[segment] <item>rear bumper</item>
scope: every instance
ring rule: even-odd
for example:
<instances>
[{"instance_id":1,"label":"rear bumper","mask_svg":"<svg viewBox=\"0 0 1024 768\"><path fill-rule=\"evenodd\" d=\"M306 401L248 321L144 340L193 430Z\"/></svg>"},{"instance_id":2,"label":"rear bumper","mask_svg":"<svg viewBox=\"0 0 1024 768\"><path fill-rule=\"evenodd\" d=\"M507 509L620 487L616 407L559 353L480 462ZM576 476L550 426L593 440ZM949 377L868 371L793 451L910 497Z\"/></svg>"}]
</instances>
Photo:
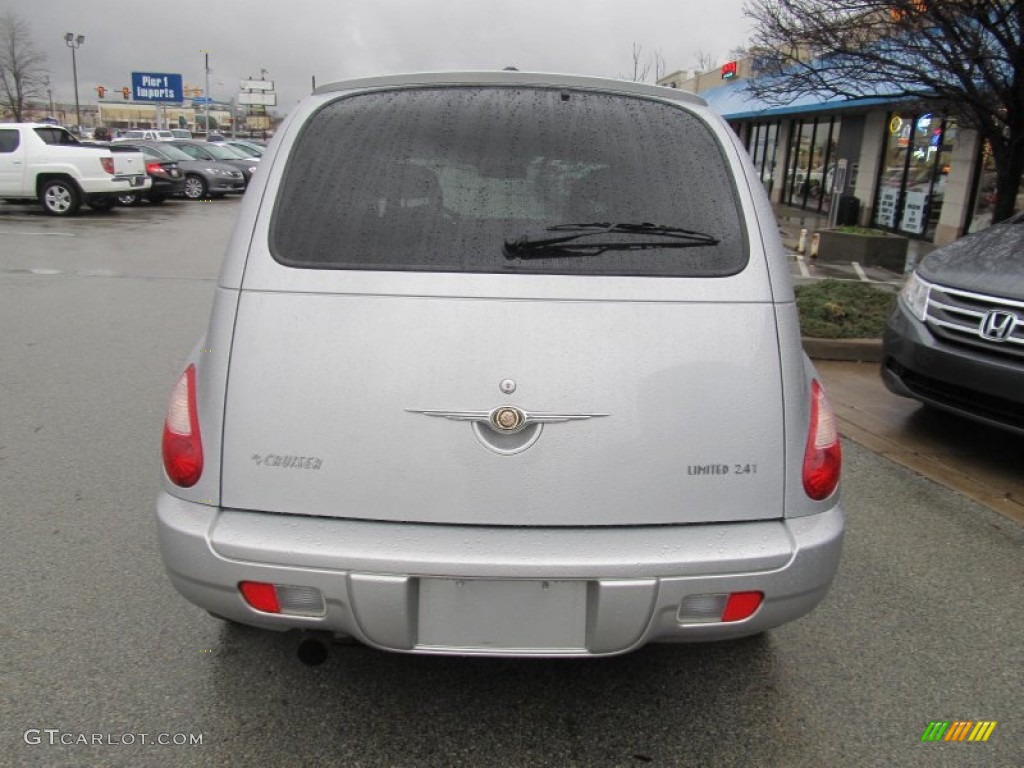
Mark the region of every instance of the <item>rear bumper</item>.
<instances>
[{"instance_id":1,"label":"rear bumper","mask_svg":"<svg viewBox=\"0 0 1024 768\"><path fill-rule=\"evenodd\" d=\"M729 639L758 633L805 615L823 599L837 570L845 524L840 505L822 514L785 520L709 525L620 528L508 528L365 522L233 511L187 502L162 492L157 504L159 545L173 586L193 603L225 618L273 630L304 629L351 636L376 648L401 652L500 655L591 656L625 653L649 642L695 642ZM573 582L580 607L580 629L577 642L523 643L521 632L509 625L509 643L499 635L477 644L435 642L424 636L436 631L440 618L426 613L433 594L448 587L435 579L485 580L490 583L525 579L540 585L540 581ZM257 612L243 601L236 585L243 580L314 587L325 596L326 612L324 616L286 616ZM680 602L685 596L752 590L765 593L764 602L750 618L738 622L681 624L676 617ZM457 636L461 606L447 602L442 624ZM553 625L562 620L539 601L536 605L517 606ZM535 637L572 638L568 627L549 626Z\"/></svg>"},{"instance_id":2,"label":"rear bumper","mask_svg":"<svg viewBox=\"0 0 1024 768\"><path fill-rule=\"evenodd\" d=\"M176 179L164 179L151 177L152 185L147 194L147 197L168 197L182 193L184 186L184 175L180 178Z\"/></svg>"}]
</instances>

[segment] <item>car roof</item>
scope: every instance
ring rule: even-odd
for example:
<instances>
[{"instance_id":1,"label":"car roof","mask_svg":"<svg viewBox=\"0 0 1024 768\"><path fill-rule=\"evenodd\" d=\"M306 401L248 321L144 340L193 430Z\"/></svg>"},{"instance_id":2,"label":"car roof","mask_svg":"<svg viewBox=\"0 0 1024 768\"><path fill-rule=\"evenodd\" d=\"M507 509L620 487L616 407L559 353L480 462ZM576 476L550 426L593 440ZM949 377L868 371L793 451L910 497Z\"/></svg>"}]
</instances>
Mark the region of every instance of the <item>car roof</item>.
<instances>
[{"instance_id":1,"label":"car roof","mask_svg":"<svg viewBox=\"0 0 1024 768\"><path fill-rule=\"evenodd\" d=\"M486 85L572 87L664 98L699 106L707 106L707 102L698 96L686 91L666 87L609 78L532 72L503 71L441 72L404 74L354 79L327 84L316 88L314 94L327 94L342 91L391 87L453 85Z\"/></svg>"},{"instance_id":2,"label":"car roof","mask_svg":"<svg viewBox=\"0 0 1024 768\"><path fill-rule=\"evenodd\" d=\"M61 128L70 132L70 129L63 125L50 123L28 122L0 122L0 127L7 128L12 128L21 126L37 128L35 127L50 128Z\"/></svg>"}]
</instances>

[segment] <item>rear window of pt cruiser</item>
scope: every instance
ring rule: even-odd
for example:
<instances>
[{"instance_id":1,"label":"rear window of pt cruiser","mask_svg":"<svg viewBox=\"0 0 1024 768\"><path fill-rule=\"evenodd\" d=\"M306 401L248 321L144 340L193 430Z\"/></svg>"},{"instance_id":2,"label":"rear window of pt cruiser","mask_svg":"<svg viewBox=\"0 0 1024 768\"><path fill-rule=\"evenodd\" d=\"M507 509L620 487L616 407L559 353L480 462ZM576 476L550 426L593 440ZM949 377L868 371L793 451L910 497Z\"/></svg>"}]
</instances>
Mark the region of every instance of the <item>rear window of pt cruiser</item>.
<instances>
[{"instance_id":1,"label":"rear window of pt cruiser","mask_svg":"<svg viewBox=\"0 0 1024 768\"><path fill-rule=\"evenodd\" d=\"M270 247L276 261L295 268L460 272L702 277L728 276L744 269L748 256L746 236L731 169L712 130L700 117L678 106L648 99L581 90L493 87L438 87L371 92L339 98L317 111L304 126L287 160L271 223Z\"/></svg>"}]
</instances>

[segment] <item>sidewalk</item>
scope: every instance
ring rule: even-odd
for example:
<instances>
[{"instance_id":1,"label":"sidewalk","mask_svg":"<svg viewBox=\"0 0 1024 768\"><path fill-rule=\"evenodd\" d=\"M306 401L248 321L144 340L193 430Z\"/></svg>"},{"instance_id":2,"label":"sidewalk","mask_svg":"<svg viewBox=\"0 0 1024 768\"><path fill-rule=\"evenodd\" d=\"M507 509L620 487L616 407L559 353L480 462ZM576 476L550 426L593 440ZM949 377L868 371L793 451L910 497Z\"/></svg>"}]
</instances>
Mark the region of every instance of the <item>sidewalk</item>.
<instances>
[{"instance_id":1,"label":"sidewalk","mask_svg":"<svg viewBox=\"0 0 1024 768\"><path fill-rule=\"evenodd\" d=\"M828 219L827 214L819 214L815 211L804 210L779 203L772 203L773 210L779 225L779 230L784 244L788 250L796 253L801 229L807 229L807 236L806 241L809 246L812 235L816 232L828 228Z\"/></svg>"},{"instance_id":2,"label":"sidewalk","mask_svg":"<svg viewBox=\"0 0 1024 768\"><path fill-rule=\"evenodd\" d=\"M960 493L1018 523L1024 524L1024 481L1019 470L1019 458L1024 452L1024 439L926 407L914 400L895 396L884 387L880 377L881 343L879 339L828 340L804 337L803 345L823 380L843 436L943 486ZM777 204L773 205L783 242L800 271L793 272L797 283L829 277L862 280L876 285L879 289L892 290L904 277L890 272L882 277L874 270L855 269L844 272L814 264L814 260L796 255L801 228L807 230L806 244L815 232L828 228L827 216ZM908 267L934 249L934 244L917 240L909 240Z\"/></svg>"},{"instance_id":3,"label":"sidewalk","mask_svg":"<svg viewBox=\"0 0 1024 768\"><path fill-rule=\"evenodd\" d=\"M820 213L812 210L806 210L778 203L771 203L777 220L782 240L788 251L797 253L801 230L806 229L805 246L809 253L812 238L815 233L829 228L828 216L827 212ZM926 241L910 238L908 242L907 267L906 272L911 271L918 261L936 248L934 244Z\"/></svg>"},{"instance_id":4,"label":"sidewalk","mask_svg":"<svg viewBox=\"0 0 1024 768\"><path fill-rule=\"evenodd\" d=\"M923 406L916 401L891 394L882 383L878 364L816 360L815 365L823 381L843 436L943 486L958 492L1020 524L1024 524L1024 478L1019 471L1020 457L1024 452L1024 438Z\"/></svg>"}]
</instances>

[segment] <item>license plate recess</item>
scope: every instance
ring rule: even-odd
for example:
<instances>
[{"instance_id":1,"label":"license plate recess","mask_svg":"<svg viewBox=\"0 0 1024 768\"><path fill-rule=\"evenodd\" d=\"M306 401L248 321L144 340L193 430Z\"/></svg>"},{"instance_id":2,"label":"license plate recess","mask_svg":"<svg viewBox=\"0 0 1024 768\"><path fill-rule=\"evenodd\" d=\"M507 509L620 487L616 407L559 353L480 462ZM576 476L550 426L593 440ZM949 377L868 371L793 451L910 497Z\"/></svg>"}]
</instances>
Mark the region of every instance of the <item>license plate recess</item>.
<instances>
[{"instance_id":1,"label":"license plate recess","mask_svg":"<svg viewBox=\"0 0 1024 768\"><path fill-rule=\"evenodd\" d=\"M419 582L418 645L427 648L431 647L486 651L577 651L585 649L587 583L582 581L499 580L421 578Z\"/></svg>"}]
</instances>

